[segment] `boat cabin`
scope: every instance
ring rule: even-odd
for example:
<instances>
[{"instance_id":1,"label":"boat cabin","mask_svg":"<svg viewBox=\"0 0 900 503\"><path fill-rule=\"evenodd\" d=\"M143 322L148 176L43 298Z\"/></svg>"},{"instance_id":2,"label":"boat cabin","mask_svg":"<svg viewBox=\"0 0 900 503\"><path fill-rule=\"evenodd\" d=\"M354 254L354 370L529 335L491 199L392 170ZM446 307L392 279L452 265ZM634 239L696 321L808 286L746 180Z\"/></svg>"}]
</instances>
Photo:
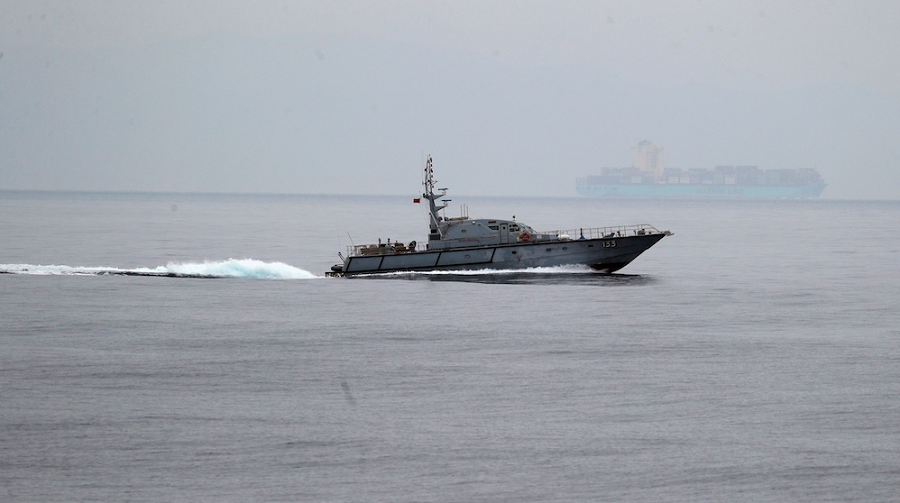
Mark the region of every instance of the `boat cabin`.
<instances>
[{"instance_id":1,"label":"boat cabin","mask_svg":"<svg viewBox=\"0 0 900 503\"><path fill-rule=\"evenodd\" d=\"M490 246L526 242L536 238L537 234L533 228L515 221L488 219L470 219L465 217L445 220L439 223L439 232L432 233L429 237L428 250L478 246Z\"/></svg>"}]
</instances>

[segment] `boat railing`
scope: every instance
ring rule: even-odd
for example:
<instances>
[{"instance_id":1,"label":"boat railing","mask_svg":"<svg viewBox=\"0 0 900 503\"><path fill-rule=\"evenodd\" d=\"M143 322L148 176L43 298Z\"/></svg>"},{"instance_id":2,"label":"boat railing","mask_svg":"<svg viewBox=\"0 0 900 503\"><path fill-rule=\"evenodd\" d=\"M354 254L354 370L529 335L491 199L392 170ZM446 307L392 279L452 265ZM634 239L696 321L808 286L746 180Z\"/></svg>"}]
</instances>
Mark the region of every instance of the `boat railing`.
<instances>
[{"instance_id":1,"label":"boat railing","mask_svg":"<svg viewBox=\"0 0 900 503\"><path fill-rule=\"evenodd\" d=\"M404 243L399 241L393 242L389 241L385 243L357 245L353 245L347 246L347 250L350 256L369 256L398 254L425 251L428 247L423 243L420 244L415 241Z\"/></svg>"},{"instance_id":2,"label":"boat railing","mask_svg":"<svg viewBox=\"0 0 900 503\"><path fill-rule=\"evenodd\" d=\"M569 240L592 239L624 237L657 234L664 234L669 231L661 231L648 224L634 224L630 225L587 228L582 228L539 232L535 237L535 241L548 241Z\"/></svg>"},{"instance_id":3,"label":"boat railing","mask_svg":"<svg viewBox=\"0 0 900 503\"><path fill-rule=\"evenodd\" d=\"M661 234L672 234L668 231L661 231L648 224L635 224L631 225L570 229L538 232L528 238L528 242L554 242L587 239L619 238L644 235ZM375 244L353 245L347 246L348 256L375 256L422 252L428 250L427 244L414 242L389 241Z\"/></svg>"}]
</instances>

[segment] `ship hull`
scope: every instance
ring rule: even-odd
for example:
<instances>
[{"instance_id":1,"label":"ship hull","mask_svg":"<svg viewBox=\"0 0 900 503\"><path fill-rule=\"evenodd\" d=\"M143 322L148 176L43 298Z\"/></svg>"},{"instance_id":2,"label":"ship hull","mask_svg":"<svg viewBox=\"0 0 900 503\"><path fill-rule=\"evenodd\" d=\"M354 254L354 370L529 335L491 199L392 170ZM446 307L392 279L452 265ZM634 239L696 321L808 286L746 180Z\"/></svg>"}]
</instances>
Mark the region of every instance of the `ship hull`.
<instances>
[{"instance_id":1,"label":"ship hull","mask_svg":"<svg viewBox=\"0 0 900 503\"><path fill-rule=\"evenodd\" d=\"M734 199L806 199L819 198L826 185L823 181L800 186L760 186L717 184L652 184L648 183L624 184L577 184L576 189L578 194L592 197L635 198Z\"/></svg>"},{"instance_id":2,"label":"ship hull","mask_svg":"<svg viewBox=\"0 0 900 503\"><path fill-rule=\"evenodd\" d=\"M653 234L611 238L570 240L546 242L522 243L484 247L461 248L372 256L350 256L339 269L330 275L349 276L354 275L405 271L478 270L484 269L495 270L521 269L539 267L551 267L567 265L586 265L598 271L611 273L624 267L668 234Z\"/></svg>"}]
</instances>

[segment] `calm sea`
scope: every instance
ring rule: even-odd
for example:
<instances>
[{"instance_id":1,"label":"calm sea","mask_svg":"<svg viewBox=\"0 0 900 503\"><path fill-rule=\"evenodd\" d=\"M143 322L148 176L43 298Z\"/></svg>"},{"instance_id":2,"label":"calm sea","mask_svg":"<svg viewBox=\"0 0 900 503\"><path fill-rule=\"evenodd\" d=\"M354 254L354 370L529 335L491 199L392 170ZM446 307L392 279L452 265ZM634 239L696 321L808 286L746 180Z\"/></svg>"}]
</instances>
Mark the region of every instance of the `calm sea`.
<instances>
[{"instance_id":1,"label":"calm sea","mask_svg":"<svg viewBox=\"0 0 900 503\"><path fill-rule=\"evenodd\" d=\"M323 278L343 247L382 239L425 240L425 210L404 197L93 194L0 192L0 273L0 314L0 500L7 502L185 502L312 501L519 502L523 501L898 502L900 470L900 202L688 202L465 198L472 217L516 218L540 230L645 223L675 232L616 275L599 275L578 268L466 274L410 274L374 279ZM117 275L121 273L174 273L191 277Z\"/></svg>"}]
</instances>

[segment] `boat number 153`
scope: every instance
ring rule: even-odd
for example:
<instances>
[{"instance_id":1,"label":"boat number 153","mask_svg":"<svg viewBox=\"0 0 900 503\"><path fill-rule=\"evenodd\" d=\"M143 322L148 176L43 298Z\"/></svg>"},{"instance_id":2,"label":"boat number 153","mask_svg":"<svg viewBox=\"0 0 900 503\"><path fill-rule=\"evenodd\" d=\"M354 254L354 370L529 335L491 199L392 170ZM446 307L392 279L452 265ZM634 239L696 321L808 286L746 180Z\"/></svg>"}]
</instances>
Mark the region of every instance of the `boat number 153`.
<instances>
[{"instance_id":1,"label":"boat number 153","mask_svg":"<svg viewBox=\"0 0 900 503\"><path fill-rule=\"evenodd\" d=\"M616 241L614 240L610 240L608 241L603 241L603 248L611 248L616 247Z\"/></svg>"}]
</instances>

